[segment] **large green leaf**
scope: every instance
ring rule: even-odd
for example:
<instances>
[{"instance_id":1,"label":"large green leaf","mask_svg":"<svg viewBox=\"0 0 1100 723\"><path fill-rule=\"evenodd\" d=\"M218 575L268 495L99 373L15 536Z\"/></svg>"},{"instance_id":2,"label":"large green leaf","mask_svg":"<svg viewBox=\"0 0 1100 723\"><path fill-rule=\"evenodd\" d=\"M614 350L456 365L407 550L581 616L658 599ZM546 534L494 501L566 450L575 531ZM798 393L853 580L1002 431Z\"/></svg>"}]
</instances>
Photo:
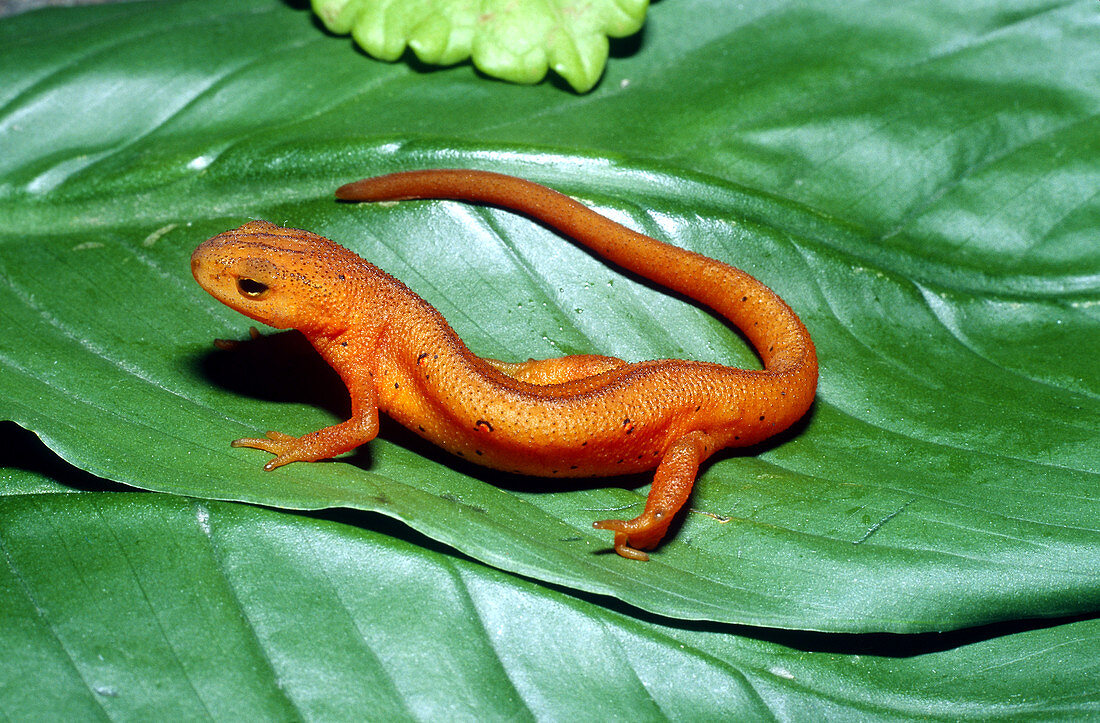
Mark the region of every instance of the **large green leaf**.
<instances>
[{"instance_id":1,"label":"large green leaf","mask_svg":"<svg viewBox=\"0 0 1100 723\"><path fill-rule=\"evenodd\" d=\"M1100 715L1100 669L1095 652L1100 620L1061 621L1049 627L994 628L946 636L842 636L832 642L812 633L774 636L726 625L699 626L628 614L437 551L353 525L371 521L348 516L342 524L245 506L160 495L113 493L46 494L60 486L48 474L12 467L0 468L0 651L7 664L0 666L0 708L8 719L342 719L368 712L377 719L639 719L905 717L963 718L979 713L1007 717L1043 713L1075 718ZM27 441L0 426L3 442ZM61 479L73 484L71 472L56 468Z\"/></svg>"},{"instance_id":2,"label":"large green leaf","mask_svg":"<svg viewBox=\"0 0 1100 723\"><path fill-rule=\"evenodd\" d=\"M462 68L423 75L403 66L350 64L346 46L320 35L307 16L274 1L194 1L34 14L0 23L0 364L0 414L35 431L61 456L92 472L141 488L299 509L345 506L384 512L477 559L533 578L614 597L667 616L830 631L925 631L1097 610L1100 600L1097 318L1098 26L1092 2L980 7L912 2L871 11L822 3L762 3L737 14L698 3L659 3L641 51L615 65L597 91L582 99L548 85L527 89L483 82ZM424 203L383 208L337 205L330 196L339 183L401 167L478 166L530 177L583 198L630 225L745 268L775 288L804 316L824 364L818 404L805 425L767 447L724 457L705 470L682 525L647 565L619 559L589 523L643 499L645 479L554 485L465 466L393 429L350 460L260 472L264 454L227 448L228 440L269 428L301 434L337 419L345 402L327 372L278 343L236 353L214 352L210 338L243 336L248 322L205 296L189 278L187 255L204 238L255 216L335 237L403 279L440 308L478 353L519 360L588 350L636 359L676 355L751 366L752 353L720 323L660 291L636 283L522 218L454 204Z\"/></svg>"}]
</instances>

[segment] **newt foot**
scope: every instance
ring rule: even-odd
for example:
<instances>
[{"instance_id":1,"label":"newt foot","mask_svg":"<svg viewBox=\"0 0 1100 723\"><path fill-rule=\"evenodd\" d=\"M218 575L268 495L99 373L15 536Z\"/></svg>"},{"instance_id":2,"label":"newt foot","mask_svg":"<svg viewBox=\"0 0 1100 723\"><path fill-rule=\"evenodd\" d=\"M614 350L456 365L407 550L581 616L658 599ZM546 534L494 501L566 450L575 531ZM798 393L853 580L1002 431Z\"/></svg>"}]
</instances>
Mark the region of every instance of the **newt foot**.
<instances>
[{"instance_id":1,"label":"newt foot","mask_svg":"<svg viewBox=\"0 0 1100 723\"><path fill-rule=\"evenodd\" d=\"M618 554L629 559L647 561L650 556L642 550L653 550L664 536L671 521L671 516L662 510L646 511L634 519L627 521L613 519L594 522L593 528L614 531L614 548Z\"/></svg>"},{"instance_id":2,"label":"newt foot","mask_svg":"<svg viewBox=\"0 0 1100 723\"><path fill-rule=\"evenodd\" d=\"M294 461L309 460L308 456L302 454L302 444L300 438L275 431L267 431L264 438L244 438L233 441L230 446L237 448L252 448L262 450L276 455L276 457L264 465L264 470L269 471Z\"/></svg>"}]
</instances>

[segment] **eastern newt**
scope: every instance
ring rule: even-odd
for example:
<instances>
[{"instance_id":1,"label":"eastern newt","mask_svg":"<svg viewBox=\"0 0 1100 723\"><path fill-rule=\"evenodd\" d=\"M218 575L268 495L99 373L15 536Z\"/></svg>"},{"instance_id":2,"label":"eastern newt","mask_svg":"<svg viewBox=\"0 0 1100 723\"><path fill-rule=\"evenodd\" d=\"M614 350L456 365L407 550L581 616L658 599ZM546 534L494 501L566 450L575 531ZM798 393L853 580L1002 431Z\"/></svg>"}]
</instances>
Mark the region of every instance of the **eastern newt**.
<instances>
[{"instance_id":1,"label":"eastern newt","mask_svg":"<svg viewBox=\"0 0 1100 723\"><path fill-rule=\"evenodd\" d=\"M689 496L701 462L723 448L752 445L789 427L809 409L816 391L818 368L815 348L804 325L788 305L761 282L732 266L637 233L546 187L510 176L470 170L423 170L365 179L337 189L337 198L354 202L439 198L479 202L520 212L563 232L608 261L712 308L741 330L759 353L765 370L747 370L698 361L661 360L632 363L608 356L582 355L514 363L478 357L467 348L438 311L401 282L335 242L309 232L253 221L204 241L192 255L192 271L199 284L220 301L251 318L276 328L298 328L345 382L351 396L351 419L300 437L269 431L265 438L236 440L232 446L261 449L277 455L264 466L267 471L294 461L314 461L343 453L376 437L380 410L411 430L452 453L493 469L549 477L608 476L657 469L642 513L628 521L614 519L595 522L595 528L613 531L615 551L626 557L645 561Z\"/></svg>"}]
</instances>

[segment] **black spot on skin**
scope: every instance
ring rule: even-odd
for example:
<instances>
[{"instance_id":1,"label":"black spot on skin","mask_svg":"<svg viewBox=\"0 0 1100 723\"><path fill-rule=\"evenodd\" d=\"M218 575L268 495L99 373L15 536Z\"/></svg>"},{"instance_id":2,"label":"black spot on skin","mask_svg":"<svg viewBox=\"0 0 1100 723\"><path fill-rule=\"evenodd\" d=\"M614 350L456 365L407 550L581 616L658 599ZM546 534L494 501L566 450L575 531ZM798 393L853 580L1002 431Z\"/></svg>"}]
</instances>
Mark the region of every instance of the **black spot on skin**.
<instances>
[{"instance_id":1,"label":"black spot on skin","mask_svg":"<svg viewBox=\"0 0 1100 723\"><path fill-rule=\"evenodd\" d=\"M418 355L416 363L420 365L424 359L428 356L428 353L424 352L423 352Z\"/></svg>"},{"instance_id":2,"label":"black spot on skin","mask_svg":"<svg viewBox=\"0 0 1100 723\"><path fill-rule=\"evenodd\" d=\"M493 428L491 424L484 420L478 420L475 425L478 430L484 432L492 432Z\"/></svg>"},{"instance_id":3,"label":"black spot on skin","mask_svg":"<svg viewBox=\"0 0 1100 723\"><path fill-rule=\"evenodd\" d=\"M418 425L418 429L420 432L424 432L425 430L423 426Z\"/></svg>"},{"instance_id":4,"label":"black spot on skin","mask_svg":"<svg viewBox=\"0 0 1100 723\"><path fill-rule=\"evenodd\" d=\"M482 450L478 449L479 450L475 450L475 451L478 456L482 456L483 454Z\"/></svg>"},{"instance_id":5,"label":"black spot on skin","mask_svg":"<svg viewBox=\"0 0 1100 723\"><path fill-rule=\"evenodd\" d=\"M764 421L765 417L765 415L760 415L759 420L760 421Z\"/></svg>"}]
</instances>

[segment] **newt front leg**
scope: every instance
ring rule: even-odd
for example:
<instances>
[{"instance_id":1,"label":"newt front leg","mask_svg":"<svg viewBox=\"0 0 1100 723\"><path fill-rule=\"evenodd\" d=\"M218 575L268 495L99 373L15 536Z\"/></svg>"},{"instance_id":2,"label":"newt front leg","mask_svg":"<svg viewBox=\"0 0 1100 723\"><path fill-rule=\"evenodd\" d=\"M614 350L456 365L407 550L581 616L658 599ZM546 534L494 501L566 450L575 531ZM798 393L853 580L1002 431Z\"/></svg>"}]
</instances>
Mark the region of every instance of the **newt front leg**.
<instances>
[{"instance_id":1,"label":"newt front leg","mask_svg":"<svg viewBox=\"0 0 1100 723\"><path fill-rule=\"evenodd\" d=\"M375 438L378 430L378 419L375 413L372 425L370 420L352 418L345 422L297 437L274 431L268 431L265 438L244 438L233 441L230 446L260 449L277 455L264 465L264 470L270 471L289 463L299 461L315 461L331 458L348 451Z\"/></svg>"},{"instance_id":2,"label":"newt front leg","mask_svg":"<svg viewBox=\"0 0 1100 723\"><path fill-rule=\"evenodd\" d=\"M377 436L379 425L377 402L373 389L368 388L363 391L364 398L353 395L352 408L352 417L345 422L297 437L274 431L268 431L265 438L244 438L233 441L230 446L259 449L275 454L275 458L264 464L264 470L270 471L289 463L299 461L315 461L334 457L372 440Z\"/></svg>"}]
</instances>

